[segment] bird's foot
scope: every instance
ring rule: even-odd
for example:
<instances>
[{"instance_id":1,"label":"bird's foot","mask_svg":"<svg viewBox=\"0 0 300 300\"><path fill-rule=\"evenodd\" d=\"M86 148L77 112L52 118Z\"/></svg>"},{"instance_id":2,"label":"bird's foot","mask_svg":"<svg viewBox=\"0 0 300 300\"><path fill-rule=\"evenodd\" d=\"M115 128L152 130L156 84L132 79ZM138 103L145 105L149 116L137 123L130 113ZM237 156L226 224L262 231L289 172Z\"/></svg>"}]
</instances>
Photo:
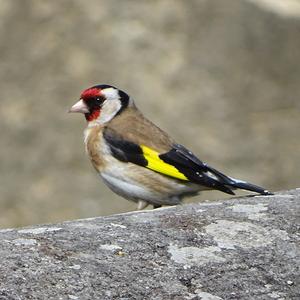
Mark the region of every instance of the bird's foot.
<instances>
[{"instance_id":1,"label":"bird's foot","mask_svg":"<svg viewBox=\"0 0 300 300\"><path fill-rule=\"evenodd\" d=\"M142 210L148 206L150 204L148 202L143 200L140 200L138 201L137 210Z\"/></svg>"}]
</instances>

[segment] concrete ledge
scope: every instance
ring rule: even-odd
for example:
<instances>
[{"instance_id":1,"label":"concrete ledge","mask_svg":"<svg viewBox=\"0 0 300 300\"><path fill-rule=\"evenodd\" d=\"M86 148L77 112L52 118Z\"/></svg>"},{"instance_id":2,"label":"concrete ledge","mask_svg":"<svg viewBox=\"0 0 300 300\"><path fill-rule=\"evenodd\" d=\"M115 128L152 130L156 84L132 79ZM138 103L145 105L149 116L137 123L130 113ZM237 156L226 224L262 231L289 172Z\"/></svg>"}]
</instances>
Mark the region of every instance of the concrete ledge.
<instances>
[{"instance_id":1,"label":"concrete ledge","mask_svg":"<svg viewBox=\"0 0 300 300\"><path fill-rule=\"evenodd\" d=\"M238 198L218 202L186 205L150 211L136 212L118 215L19 229L0 230L0 260L0 299L158 299L203 299L207 300L228 299L297 299L300 294L299 277L299 241L300 189L278 193L274 196L262 196Z\"/></svg>"}]
</instances>

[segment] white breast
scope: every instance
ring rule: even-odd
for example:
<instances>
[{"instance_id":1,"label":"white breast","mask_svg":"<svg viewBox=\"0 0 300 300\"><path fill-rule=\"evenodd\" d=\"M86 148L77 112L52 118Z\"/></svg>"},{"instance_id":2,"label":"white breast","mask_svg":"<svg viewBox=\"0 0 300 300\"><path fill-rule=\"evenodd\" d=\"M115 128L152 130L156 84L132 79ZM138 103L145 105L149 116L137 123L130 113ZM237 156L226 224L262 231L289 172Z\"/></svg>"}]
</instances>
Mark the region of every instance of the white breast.
<instances>
[{"instance_id":1,"label":"white breast","mask_svg":"<svg viewBox=\"0 0 300 300\"><path fill-rule=\"evenodd\" d=\"M149 203L174 205L180 203L183 195L187 193L193 193L200 189L198 185L190 185L185 183L181 183L165 176L162 176L146 168L135 165L131 163L124 163L110 157L110 161L105 169L100 174L105 183L116 193L127 199L135 201L142 200L149 202Z\"/></svg>"},{"instance_id":2,"label":"white breast","mask_svg":"<svg viewBox=\"0 0 300 300\"><path fill-rule=\"evenodd\" d=\"M104 182L116 193L127 199L137 201L141 199L146 200L151 200L157 198L157 195L156 195L148 189L143 186L138 185L136 182L132 181L125 180L114 176L112 176L106 173L101 173L101 176Z\"/></svg>"}]
</instances>

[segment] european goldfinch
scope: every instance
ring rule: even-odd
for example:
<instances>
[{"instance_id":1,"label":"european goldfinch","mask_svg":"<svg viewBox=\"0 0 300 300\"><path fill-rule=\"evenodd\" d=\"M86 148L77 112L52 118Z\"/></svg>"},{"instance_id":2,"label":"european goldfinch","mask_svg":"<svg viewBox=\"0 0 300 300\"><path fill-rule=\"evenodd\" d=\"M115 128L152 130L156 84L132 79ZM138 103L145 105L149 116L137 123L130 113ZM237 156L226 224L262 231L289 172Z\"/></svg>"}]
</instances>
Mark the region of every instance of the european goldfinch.
<instances>
[{"instance_id":1,"label":"european goldfinch","mask_svg":"<svg viewBox=\"0 0 300 300\"><path fill-rule=\"evenodd\" d=\"M165 205L175 205L180 203L184 197L197 195L202 190L217 190L234 195L233 189L242 189L252 191L264 195L272 194L270 192L258 186L225 175L200 160L190 151L183 146L177 143L166 133L142 115L136 106L132 98L125 92L110 85L97 85L83 91L79 101L71 107L70 112L83 113L88 123L84 133L84 140L87 152L94 167L108 187L117 194L129 200L136 202L139 210L144 208L151 204L155 208Z\"/></svg>"}]
</instances>

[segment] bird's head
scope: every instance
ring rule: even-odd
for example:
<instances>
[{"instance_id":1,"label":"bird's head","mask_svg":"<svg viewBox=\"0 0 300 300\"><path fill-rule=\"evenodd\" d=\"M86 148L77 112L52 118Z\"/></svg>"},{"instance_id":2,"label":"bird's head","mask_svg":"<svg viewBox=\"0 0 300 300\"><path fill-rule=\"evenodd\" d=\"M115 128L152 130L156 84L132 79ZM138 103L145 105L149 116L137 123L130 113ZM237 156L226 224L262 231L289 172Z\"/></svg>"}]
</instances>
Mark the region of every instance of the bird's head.
<instances>
[{"instance_id":1,"label":"bird's head","mask_svg":"<svg viewBox=\"0 0 300 300\"><path fill-rule=\"evenodd\" d=\"M130 101L130 97L124 92L112 86L108 85L97 85L84 90L81 94L79 101L72 106L69 112L75 112L84 114L87 121L91 122L95 121L102 124L109 121L123 110L129 105Z\"/></svg>"}]
</instances>

